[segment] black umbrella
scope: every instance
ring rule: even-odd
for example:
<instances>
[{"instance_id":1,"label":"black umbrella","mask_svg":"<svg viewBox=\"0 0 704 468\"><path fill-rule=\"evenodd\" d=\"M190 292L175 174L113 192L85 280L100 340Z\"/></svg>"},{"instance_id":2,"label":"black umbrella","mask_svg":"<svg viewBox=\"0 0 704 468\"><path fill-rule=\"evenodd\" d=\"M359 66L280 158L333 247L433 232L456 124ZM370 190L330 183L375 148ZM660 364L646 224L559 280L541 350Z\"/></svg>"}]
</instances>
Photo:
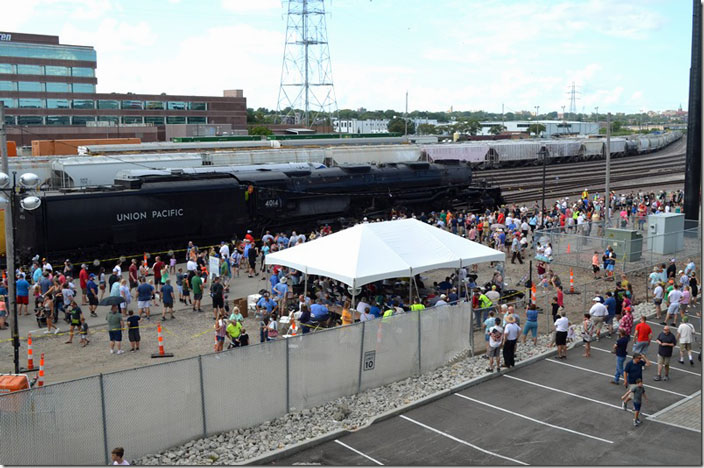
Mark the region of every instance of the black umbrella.
<instances>
[{"instance_id":1,"label":"black umbrella","mask_svg":"<svg viewBox=\"0 0 704 468\"><path fill-rule=\"evenodd\" d=\"M108 296L100 301L99 305L104 306L106 306L119 305L126 302L126 301L123 297L119 296Z\"/></svg>"}]
</instances>

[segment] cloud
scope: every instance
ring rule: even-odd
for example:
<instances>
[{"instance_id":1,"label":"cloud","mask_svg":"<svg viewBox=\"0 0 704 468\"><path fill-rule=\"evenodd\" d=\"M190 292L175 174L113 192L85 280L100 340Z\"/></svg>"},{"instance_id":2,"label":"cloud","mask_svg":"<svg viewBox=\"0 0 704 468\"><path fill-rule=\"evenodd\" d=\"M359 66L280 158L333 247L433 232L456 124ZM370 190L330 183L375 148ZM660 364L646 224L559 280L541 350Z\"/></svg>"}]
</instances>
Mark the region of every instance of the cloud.
<instances>
[{"instance_id":1,"label":"cloud","mask_svg":"<svg viewBox=\"0 0 704 468\"><path fill-rule=\"evenodd\" d=\"M60 33L61 42L72 44L93 45L98 54L98 63L100 64L102 55L109 56L115 52L131 51L155 45L157 41L157 36L147 21L130 22L117 20L113 18L106 18L99 22L94 30L83 27L78 27L73 24L65 24Z\"/></svg>"},{"instance_id":2,"label":"cloud","mask_svg":"<svg viewBox=\"0 0 704 468\"><path fill-rule=\"evenodd\" d=\"M279 9L283 12L285 8L284 6L285 2L282 0L221 0L222 8L228 11L238 13L244 13L259 12Z\"/></svg>"}]
</instances>

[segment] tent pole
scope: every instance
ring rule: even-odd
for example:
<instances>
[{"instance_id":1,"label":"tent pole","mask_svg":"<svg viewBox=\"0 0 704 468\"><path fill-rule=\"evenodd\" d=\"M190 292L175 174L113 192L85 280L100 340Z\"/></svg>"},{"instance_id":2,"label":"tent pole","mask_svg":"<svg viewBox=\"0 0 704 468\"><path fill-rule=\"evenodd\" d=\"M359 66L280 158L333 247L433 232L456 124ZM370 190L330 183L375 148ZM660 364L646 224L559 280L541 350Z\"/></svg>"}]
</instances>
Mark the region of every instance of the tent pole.
<instances>
[{"instance_id":1,"label":"tent pole","mask_svg":"<svg viewBox=\"0 0 704 468\"><path fill-rule=\"evenodd\" d=\"M304 297L307 297L307 290L308 276L307 272L304 272L305 277L304 282Z\"/></svg>"},{"instance_id":2,"label":"tent pole","mask_svg":"<svg viewBox=\"0 0 704 468\"><path fill-rule=\"evenodd\" d=\"M409 269L409 302L408 300L409 308L412 303L412 290L413 280L412 269Z\"/></svg>"}]
</instances>

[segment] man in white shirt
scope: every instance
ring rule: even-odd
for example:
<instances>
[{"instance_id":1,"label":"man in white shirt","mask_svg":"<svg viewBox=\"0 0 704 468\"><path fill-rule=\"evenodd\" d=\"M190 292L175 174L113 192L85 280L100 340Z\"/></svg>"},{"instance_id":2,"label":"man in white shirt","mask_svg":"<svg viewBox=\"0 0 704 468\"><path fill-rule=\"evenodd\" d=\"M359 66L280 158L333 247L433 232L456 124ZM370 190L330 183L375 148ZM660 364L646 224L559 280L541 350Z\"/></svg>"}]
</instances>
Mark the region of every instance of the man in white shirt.
<instances>
[{"instance_id":1,"label":"man in white shirt","mask_svg":"<svg viewBox=\"0 0 704 468\"><path fill-rule=\"evenodd\" d=\"M365 309L370 309L370 304L366 303L366 298L362 298L358 303L356 307L356 310L361 314L365 313Z\"/></svg>"},{"instance_id":2,"label":"man in white shirt","mask_svg":"<svg viewBox=\"0 0 704 468\"><path fill-rule=\"evenodd\" d=\"M196 272L197 268L197 264L196 261L192 260L189 259L187 262L186 267L189 272L191 271Z\"/></svg>"},{"instance_id":3,"label":"man in white shirt","mask_svg":"<svg viewBox=\"0 0 704 468\"><path fill-rule=\"evenodd\" d=\"M672 326L676 327L677 325L678 318L680 314L680 301L682 297L682 292L677 289L673 289L668 296L668 301L669 305L668 307L666 320L672 320L673 324Z\"/></svg>"},{"instance_id":4,"label":"man in white shirt","mask_svg":"<svg viewBox=\"0 0 704 468\"><path fill-rule=\"evenodd\" d=\"M599 297L593 297L593 304L589 311L590 316L591 320L594 324L596 332L596 340L599 341L600 339L600 332L602 327L604 323L605 318L608 314L608 309L601 302Z\"/></svg>"},{"instance_id":5,"label":"man in white shirt","mask_svg":"<svg viewBox=\"0 0 704 468\"><path fill-rule=\"evenodd\" d=\"M496 285L492 285L491 290L485 293L485 295L494 305L498 305L501 296L497 289Z\"/></svg>"},{"instance_id":6,"label":"man in white shirt","mask_svg":"<svg viewBox=\"0 0 704 468\"><path fill-rule=\"evenodd\" d=\"M664 295L663 282L657 282L655 287L653 291L653 302L655 306L656 313L656 317L659 321L661 318L661 313L662 315L661 306ZM664 325L664 322L660 323Z\"/></svg>"},{"instance_id":7,"label":"man in white shirt","mask_svg":"<svg viewBox=\"0 0 704 468\"><path fill-rule=\"evenodd\" d=\"M556 335L555 337L555 341L558 353L558 359L566 359L566 352L567 336L570 324L568 319L566 316L564 311L562 311L559 318L554 323Z\"/></svg>"},{"instance_id":8,"label":"man in white shirt","mask_svg":"<svg viewBox=\"0 0 704 468\"><path fill-rule=\"evenodd\" d=\"M445 294L441 294L439 299L440 300L436 301L435 306L439 306L448 305L448 304L446 301L447 297Z\"/></svg>"},{"instance_id":9,"label":"man in white shirt","mask_svg":"<svg viewBox=\"0 0 704 468\"><path fill-rule=\"evenodd\" d=\"M679 344L680 352L679 363L683 365L684 361L683 358L685 350L688 354L689 362L692 367L694 363L692 355L692 345L695 332L693 325L688 322L688 317L684 316L677 330L677 341Z\"/></svg>"},{"instance_id":10,"label":"man in white shirt","mask_svg":"<svg viewBox=\"0 0 704 468\"><path fill-rule=\"evenodd\" d=\"M493 319L495 324L488 329L487 332L489 338L487 354L489 361L489 367L485 370L488 372L493 372L494 364L496 365L496 372L500 371L500 351L503 340L503 336L504 332L502 327L500 326L501 320L500 318Z\"/></svg>"},{"instance_id":11,"label":"man in white shirt","mask_svg":"<svg viewBox=\"0 0 704 468\"><path fill-rule=\"evenodd\" d=\"M504 330L503 339L503 354L505 367L510 368L515 366L515 354L517 341L521 332L520 328L516 323L516 318L512 315L508 315L506 319L507 324Z\"/></svg>"}]
</instances>

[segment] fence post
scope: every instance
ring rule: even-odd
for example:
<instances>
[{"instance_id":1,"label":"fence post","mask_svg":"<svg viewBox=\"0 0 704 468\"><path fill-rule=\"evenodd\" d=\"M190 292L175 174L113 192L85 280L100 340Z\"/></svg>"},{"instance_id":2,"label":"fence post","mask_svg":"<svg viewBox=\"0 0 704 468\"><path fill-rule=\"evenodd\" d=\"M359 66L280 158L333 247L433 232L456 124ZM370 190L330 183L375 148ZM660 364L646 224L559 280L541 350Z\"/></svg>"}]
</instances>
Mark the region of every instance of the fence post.
<instances>
[{"instance_id":1,"label":"fence post","mask_svg":"<svg viewBox=\"0 0 704 468\"><path fill-rule=\"evenodd\" d=\"M99 375L100 390L101 400L102 420L103 436L104 454L105 466L110 464L108 453L107 427L106 418L106 412L105 397L103 375L101 372Z\"/></svg>"},{"instance_id":2,"label":"fence post","mask_svg":"<svg viewBox=\"0 0 704 468\"><path fill-rule=\"evenodd\" d=\"M417 311L418 331L418 375L422 375L421 366L421 356L422 352L421 345L421 311Z\"/></svg>"},{"instance_id":3,"label":"fence post","mask_svg":"<svg viewBox=\"0 0 704 468\"><path fill-rule=\"evenodd\" d=\"M285 355L286 367L285 365L286 371L286 413L290 413L290 360L289 343L288 338L284 339L286 347Z\"/></svg>"},{"instance_id":4,"label":"fence post","mask_svg":"<svg viewBox=\"0 0 704 468\"><path fill-rule=\"evenodd\" d=\"M469 336L470 356L474 358L474 345L473 314L473 308L471 298L470 296L469 301L469 303L468 301L470 313L469 326Z\"/></svg>"},{"instance_id":5,"label":"fence post","mask_svg":"<svg viewBox=\"0 0 704 468\"><path fill-rule=\"evenodd\" d=\"M360 322L361 324L362 330L360 344L359 368L358 387L357 393L361 393L362 375L363 366L364 358L364 338L365 334L366 322Z\"/></svg>"},{"instance_id":6,"label":"fence post","mask_svg":"<svg viewBox=\"0 0 704 468\"><path fill-rule=\"evenodd\" d=\"M202 357L200 354L198 357L199 375L200 383L201 403L203 423L203 436L207 438L207 428L206 411L204 389L203 373L202 362Z\"/></svg>"}]
</instances>

